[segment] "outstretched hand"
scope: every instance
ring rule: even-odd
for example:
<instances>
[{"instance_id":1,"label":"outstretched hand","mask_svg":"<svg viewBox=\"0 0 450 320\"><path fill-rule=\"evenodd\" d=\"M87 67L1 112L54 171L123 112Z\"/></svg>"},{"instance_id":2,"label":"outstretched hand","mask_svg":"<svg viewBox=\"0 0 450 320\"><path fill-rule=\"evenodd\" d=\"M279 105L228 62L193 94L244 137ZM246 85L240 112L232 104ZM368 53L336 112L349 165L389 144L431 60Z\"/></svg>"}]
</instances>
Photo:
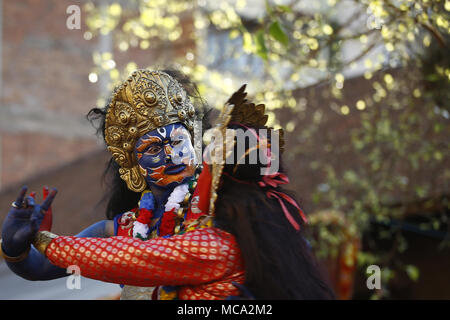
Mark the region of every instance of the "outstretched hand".
<instances>
[{"instance_id":1,"label":"outstretched hand","mask_svg":"<svg viewBox=\"0 0 450 320\"><path fill-rule=\"evenodd\" d=\"M53 189L46 198L41 205L35 203L35 199L31 196L26 196L27 191L27 187L23 186L15 202L13 202L12 206L2 226L2 249L5 254L12 257L18 256L26 251L29 247L34 237L38 231L44 217L44 212L49 209L57 193L57 189Z\"/></svg>"}]
</instances>

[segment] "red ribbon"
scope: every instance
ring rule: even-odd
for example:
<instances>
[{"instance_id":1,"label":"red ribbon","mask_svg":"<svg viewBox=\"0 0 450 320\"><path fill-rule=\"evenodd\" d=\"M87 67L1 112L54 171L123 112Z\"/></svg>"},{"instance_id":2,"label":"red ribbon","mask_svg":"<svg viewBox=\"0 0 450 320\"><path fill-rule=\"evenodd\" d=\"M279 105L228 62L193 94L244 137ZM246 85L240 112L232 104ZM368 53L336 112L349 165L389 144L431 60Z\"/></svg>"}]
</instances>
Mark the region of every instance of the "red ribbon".
<instances>
[{"instance_id":1,"label":"red ribbon","mask_svg":"<svg viewBox=\"0 0 450 320\"><path fill-rule=\"evenodd\" d=\"M296 207L304 223L307 223L307 219L304 213L298 205L295 200L290 197L284 193L278 191L272 190L268 190L266 194L268 198L275 198L278 200L287 219L296 230L300 230L300 226L295 220L289 212L284 203L283 200L285 200L295 207ZM289 180L287 176L281 173L277 173L269 175L264 175L261 181L257 183L262 187L267 187L269 186L275 188L279 185L289 183Z\"/></svg>"},{"instance_id":2,"label":"red ribbon","mask_svg":"<svg viewBox=\"0 0 450 320\"><path fill-rule=\"evenodd\" d=\"M296 207L304 223L307 223L307 219L304 213L298 205L295 200L290 197L284 193L278 191L272 190L266 191L266 196L269 198L275 197L279 202L287 219L296 230L300 230L300 226L294 219L285 205L283 201L284 200L288 201L292 206ZM279 185L286 184L290 183L288 177L284 174L278 172L273 174L267 174L263 175L262 180L258 182L259 186L264 187L270 187L275 188ZM260 140L259 136L254 129L250 128L244 124L238 123L229 123L239 125L245 128L254 134L259 142ZM266 173L270 170L271 158L271 153L270 148L267 151L268 166L266 172ZM252 184L245 181L242 181L228 175L231 179L241 183Z\"/></svg>"},{"instance_id":3,"label":"red ribbon","mask_svg":"<svg viewBox=\"0 0 450 320\"><path fill-rule=\"evenodd\" d=\"M288 177L284 174L278 172L273 174L267 175L263 175L262 179L263 180L257 183L262 187L270 186L275 188L279 185L283 184L287 184L290 182L289 181Z\"/></svg>"}]
</instances>

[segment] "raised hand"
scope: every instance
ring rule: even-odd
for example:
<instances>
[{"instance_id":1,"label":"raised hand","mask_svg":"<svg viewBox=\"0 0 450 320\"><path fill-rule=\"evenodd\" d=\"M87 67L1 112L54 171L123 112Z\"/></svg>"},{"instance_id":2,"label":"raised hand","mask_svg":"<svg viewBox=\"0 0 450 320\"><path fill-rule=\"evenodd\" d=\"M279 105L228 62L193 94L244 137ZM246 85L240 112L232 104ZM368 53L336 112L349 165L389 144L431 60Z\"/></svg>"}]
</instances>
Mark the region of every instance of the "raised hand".
<instances>
[{"instance_id":1,"label":"raised hand","mask_svg":"<svg viewBox=\"0 0 450 320\"><path fill-rule=\"evenodd\" d=\"M44 215L44 217L42 221L40 226L39 231L51 231L52 223L52 210L51 206L50 206L47 211L43 211ZM47 186L43 186L43 201L47 198L49 194L49 190ZM36 200L36 191L35 193L34 191L29 194L32 198Z\"/></svg>"},{"instance_id":2,"label":"raised hand","mask_svg":"<svg viewBox=\"0 0 450 320\"><path fill-rule=\"evenodd\" d=\"M39 231L51 231L52 223L52 210L51 206L50 206L47 211L44 212L45 215L39 229ZM47 186L44 186L43 189L43 200L46 200L49 195L49 190Z\"/></svg>"},{"instance_id":3,"label":"raised hand","mask_svg":"<svg viewBox=\"0 0 450 320\"><path fill-rule=\"evenodd\" d=\"M12 203L12 207L9 212L2 226L2 249L5 254L12 257L18 256L28 250L35 235L38 231L42 221L44 218L44 212L49 209L56 195L57 190L53 189L41 205L37 204L32 196L26 196L27 188L23 186L15 202Z\"/></svg>"}]
</instances>

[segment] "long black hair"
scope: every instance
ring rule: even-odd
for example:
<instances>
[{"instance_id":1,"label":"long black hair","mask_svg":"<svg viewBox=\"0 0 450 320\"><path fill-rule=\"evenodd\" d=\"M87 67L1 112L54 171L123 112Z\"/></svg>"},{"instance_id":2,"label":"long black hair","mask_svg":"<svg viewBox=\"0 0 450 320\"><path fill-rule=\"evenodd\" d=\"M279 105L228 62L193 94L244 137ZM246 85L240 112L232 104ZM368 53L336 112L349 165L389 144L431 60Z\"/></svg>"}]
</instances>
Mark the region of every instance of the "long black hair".
<instances>
[{"instance_id":1,"label":"long black hair","mask_svg":"<svg viewBox=\"0 0 450 320\"><path fill-rule=\"evenodd\" d=\"M106 202L106 217L111 220L117 215L125 212L137 207L141 194L133 191L129 190L125 182L120 178L119 171L119 166L111 157L107 164L102 177L103 186L106 186L106 191L100 202ZM180 71L172 67L171 69L159 70L166 73L179 82L186 92L194 106L196 111L196 118L202 121L204 130L209 128L209 116L211 109L200 95L198 88L195 83L190 80L190 78ZM88 120L97 128L97 135L102 136L105 140L105 119L108 111L109 101L107 105L103 108L96 107L91 109L87 115Z\"/></svg>"},{"instance_id":2,"label":"long black hair","mask_svg":"<svg viewBox=\"0 0 450 320\"><path fill-rule=\"evenodd\" d=\"M256 299L334 299L334 294L303 235L305 225L293 206L285 201L286 206L301 227L298 232L286 218L278 200L274 198L268 198L266 192L270 190L282 192L295 199L295 194L278 186L274 189L266 186L262 187L257 183L262 180L261 169L266 166L259 160L255 165L249 163L250 153L246 156L244 164L235 165L237 160L237 144L235 144L233 162L225 165L220 186L218 190L218 198L215 208L215 219L216 225L234 235L239 245L244 260L246 277L245 286L253 294ZM282 162L278 171L284 173ZM249 141L246 141L246 150L250 149ZM243 128L233 124L232 128ZM270 130L268 136L270 140Z\"/></svg>"}]
</instances>

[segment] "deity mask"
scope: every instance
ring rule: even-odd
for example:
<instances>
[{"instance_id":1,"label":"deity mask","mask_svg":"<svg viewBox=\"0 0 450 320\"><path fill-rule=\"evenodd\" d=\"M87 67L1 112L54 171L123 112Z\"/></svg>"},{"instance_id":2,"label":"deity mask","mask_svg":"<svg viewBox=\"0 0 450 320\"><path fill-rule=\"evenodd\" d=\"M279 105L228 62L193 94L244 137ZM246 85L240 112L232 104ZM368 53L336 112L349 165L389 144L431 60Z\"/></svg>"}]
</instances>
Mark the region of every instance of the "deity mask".
<instances>
[{"instance_id":1,"label":"deity mask","mask_svg":"<svg viewBox=\"0 0 450 320\"><path fill-rule=\"evenodd\" d=\"M182 86L168 74L159 71L137 70L123 83L114 92L107 113L105 121L105 140L109 150L112 154L113 159L117 162L120 167L119 172L120 176L126 183L129 189L136 192L140 192L146 189L149 170L157 169L139 165L135 149L139 140L141 146L144 135L151 132L155 133L155 129L162 128L167 131L171 124L179 123L193 136L195 109ZM166 139L171 137L163 137L160 133L159 138ZM177 159L175 153L173 159ZM145 153L143 149L140 153Z\"/></svg>"},{"instance_id":2,"label":"deity mask","mask_svg":"<svg viewBox=\"0 0 450 320\"><path fill-rule=\"evenodd\" d=\"M190 135L187 129L181 123L172 124L150 131L140 138L136 144L136 148L135 152L138 163L148 185L156 185L162 187L172 187L182 183L188 178L193 176L197 162L195 155L195 151L192 145Z\"/></svg>"}]
</instances>

